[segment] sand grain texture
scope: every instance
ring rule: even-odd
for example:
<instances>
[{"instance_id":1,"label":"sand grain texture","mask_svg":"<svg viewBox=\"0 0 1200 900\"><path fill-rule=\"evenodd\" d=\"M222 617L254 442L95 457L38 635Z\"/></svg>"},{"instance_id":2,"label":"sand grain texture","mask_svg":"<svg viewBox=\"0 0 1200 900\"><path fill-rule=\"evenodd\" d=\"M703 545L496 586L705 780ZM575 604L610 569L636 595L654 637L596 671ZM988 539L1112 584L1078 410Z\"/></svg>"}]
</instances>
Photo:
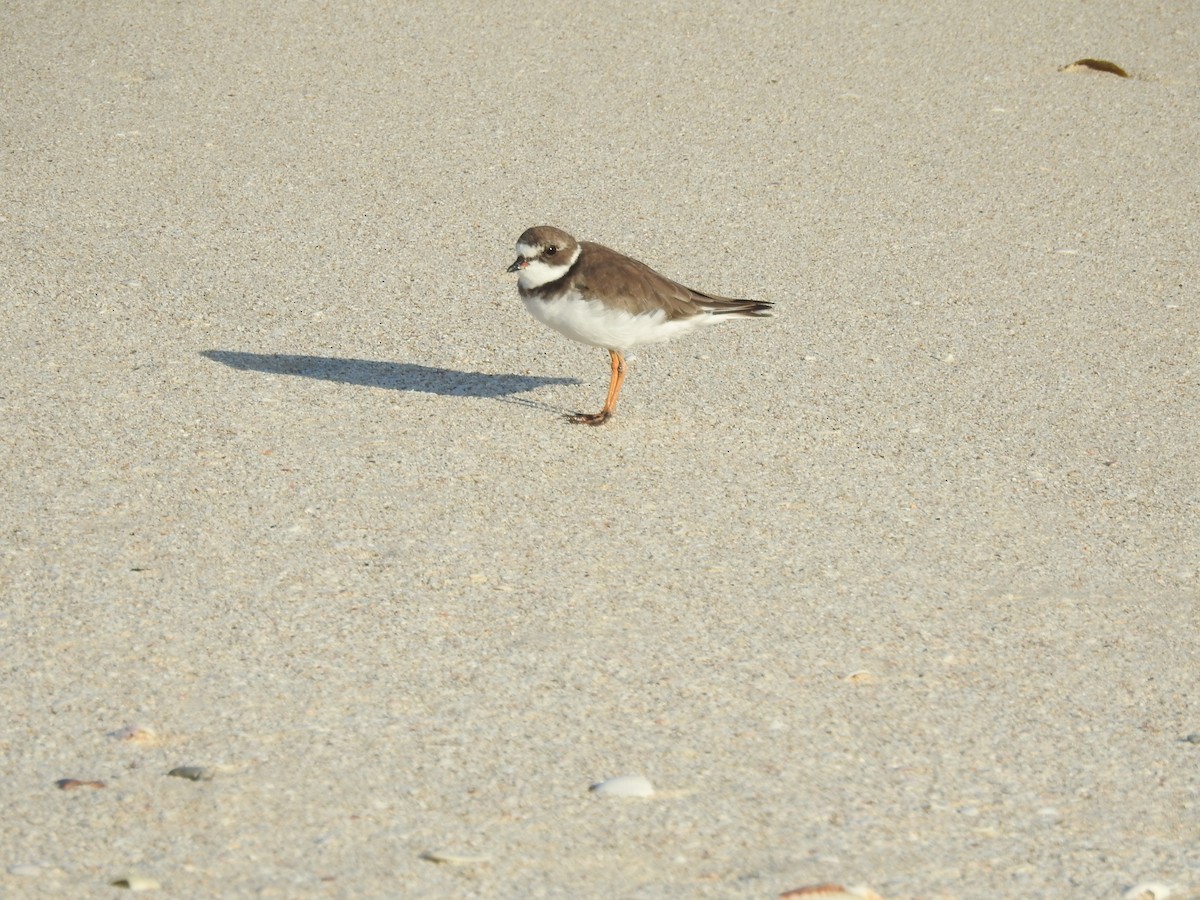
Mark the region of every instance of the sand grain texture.
<instances>
[{"instance_id":1,"label":"sand grain texture","mask_svg":"<svg viewBox=\"0 0 1200 900\"><path fill-rule=\"evenodd\" d=\"M175 896L768 897L805 883L863 883L894 898L1114 897L1141 880L1200 887L1197 732L1199 483L1197 407L1200 12L1188 3L956 3L540 5L135 4L13 6L0 22L0 353L1 591L0 894L96 896L133 871ZM604 353L564 341L525 314L506 266L522 229L546 221L617 248L698 289L776 302L778 318L723 327L640 353L609 427L571 428L560 414L593 406L609 376ZM659 794L630 802L594 798L587 786L626 771L646 774ZM1058 68L1084 56L1116 61L1131 78ZM105 790L58 791L60 778L105 782ZM215 773L200 783L165 774L185 764Z\"/></svg>"}]
</instances>

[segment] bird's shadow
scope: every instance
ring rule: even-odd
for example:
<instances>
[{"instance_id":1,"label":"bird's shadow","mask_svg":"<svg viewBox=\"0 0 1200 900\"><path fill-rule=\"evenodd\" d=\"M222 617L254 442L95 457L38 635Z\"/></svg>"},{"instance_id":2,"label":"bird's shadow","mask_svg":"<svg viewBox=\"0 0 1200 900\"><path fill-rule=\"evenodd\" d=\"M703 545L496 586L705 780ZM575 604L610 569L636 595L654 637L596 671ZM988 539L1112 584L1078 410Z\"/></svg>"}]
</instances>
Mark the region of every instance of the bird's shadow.
<instances>
[{"instance_id":1,"label":"bird's shadow","mask_svg":"<svg viewBox=\"0 0 1200 900\"><path fill-rule=\"evenodd\" d=\"M263 354L224 350L204 350L201 355L211 360L239 370L298 376L346 384L448 396L488 398L531 406L544 406L529 400L510 396L545 386L581 384L579 379L569 378L471 372L412 364L359 359L285 354Z\"/></svg>"}]
</instances>

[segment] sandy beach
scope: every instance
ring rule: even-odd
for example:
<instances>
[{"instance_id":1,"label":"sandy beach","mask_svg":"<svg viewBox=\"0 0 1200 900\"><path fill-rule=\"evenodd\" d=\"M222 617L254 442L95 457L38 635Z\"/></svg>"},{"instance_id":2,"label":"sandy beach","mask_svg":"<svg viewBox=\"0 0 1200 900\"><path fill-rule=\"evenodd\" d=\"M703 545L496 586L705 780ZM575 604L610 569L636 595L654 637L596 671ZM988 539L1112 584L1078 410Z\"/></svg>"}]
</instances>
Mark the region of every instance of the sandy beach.
<instances>
[{"instance_id":1,"label":"sandy beach","mask_svg":"<svg viewBox=\"0 0 1200 900\"><path fill-rule=\"evenodd\" d=\"M116 3L9 5L0 18L0 457L4 503L0 504L0 896L119 897L114 881L173 897L769 898L808 884L866 885L888 900L1115 898L1146 882L1200 898L1200 163L1200 9L1191 3L687 3ZM601 428L571 426L562 414L599 409L610 374L607 353L567 341L529 317L506 270L523 229L546 222L630 254L695 288L776 303L775 318L732 323L636 353L615 419ZM622 774L646 777L652 797L601 796L588 787ZM1084 57L1112 61L1130 75L1060 67Z\"/></svg>"}]
</instances>

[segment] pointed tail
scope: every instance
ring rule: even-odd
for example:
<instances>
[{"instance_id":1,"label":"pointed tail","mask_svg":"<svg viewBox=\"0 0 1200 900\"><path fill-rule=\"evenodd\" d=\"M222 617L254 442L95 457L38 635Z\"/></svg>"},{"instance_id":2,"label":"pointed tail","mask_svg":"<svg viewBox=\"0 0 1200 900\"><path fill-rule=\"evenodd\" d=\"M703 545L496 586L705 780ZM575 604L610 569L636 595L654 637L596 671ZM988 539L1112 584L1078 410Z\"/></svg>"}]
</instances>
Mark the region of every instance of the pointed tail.
<instances>
[{"instance_id":1,"label":"pointed tail","mask_svg":"<svg viewBox=\"0 0 1200 900\"><path fill-rule=\"evenodd\" d=\"M716 298L702 295L697 298L697 303L709 313L720 316L728 315L742 317L770 317L774 315L773 311L774 303L770 302L744 299L736 299Z\"/></svg>"}]
</instances>

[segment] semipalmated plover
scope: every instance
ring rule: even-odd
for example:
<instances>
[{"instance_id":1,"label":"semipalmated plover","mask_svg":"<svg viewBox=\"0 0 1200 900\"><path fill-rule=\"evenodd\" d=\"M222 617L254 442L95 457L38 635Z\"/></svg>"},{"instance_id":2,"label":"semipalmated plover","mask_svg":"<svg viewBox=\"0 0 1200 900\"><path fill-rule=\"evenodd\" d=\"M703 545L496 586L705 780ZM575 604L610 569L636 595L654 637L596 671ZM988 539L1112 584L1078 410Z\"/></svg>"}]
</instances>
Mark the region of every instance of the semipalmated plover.
<instances>
[{"instance_id":1,"label":"semipalmated plover","mask_svg":"<svg viewBox=\"0 0 1200 900\"><path fill-rule=\"evenodd\" d=\"M613 416L626 371L624 352L639 344L663 342L702 325L714 324L728 318L752 318L772 316L773 303L721 297L690 289L657 273L643 263L596 243L577 240L554 226L539 226L527 229L517 241L517 258L507 269L519 273L518 290L527 310L537 319L574 341L607 349L611 360L610 386L604 406L598 414L574 414L567 418L578 424L601 425Z\"/></svg>"}]
</instances>

